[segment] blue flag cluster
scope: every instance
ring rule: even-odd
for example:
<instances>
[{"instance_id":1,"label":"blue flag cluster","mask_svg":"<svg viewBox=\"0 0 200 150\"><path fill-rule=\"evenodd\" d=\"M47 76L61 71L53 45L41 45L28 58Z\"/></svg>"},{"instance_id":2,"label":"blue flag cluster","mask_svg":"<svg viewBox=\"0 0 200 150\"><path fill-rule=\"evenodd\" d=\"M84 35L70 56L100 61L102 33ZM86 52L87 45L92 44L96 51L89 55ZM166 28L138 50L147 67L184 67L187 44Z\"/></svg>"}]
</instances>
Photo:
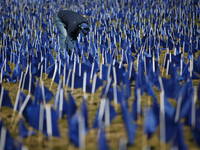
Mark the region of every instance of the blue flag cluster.
<instances>
[{"instance_id":1,"label":"blue flag cluster","mask_svg":"<svg viewBox=\"0 0 200 150\"><path fill-rule=\"evenodd\" d=\"M117 115L121 115L127 135L128 143L133 146L137 131L139 119L144 116L143 132L150 139L159 126L161 130L160 142L172 143L171 146L180 149L188 149L184 140L183 127L187 126L191 128L191 132L196 143L200 147L200 108L197 104L200 100L200 81L195 87L193 81L198 82L200 75L200 6L197 0L190 1L142 0L131 1L127 0L112 0L106 3L102 0L98 1L70 0L51 0L47 1L39 0L31 0L21 1L11 0L9 1L0 1L0 74L0 107L8 107L18 112L19 118L19 137L24 138L35 134L35 131L29 131L25 125L24 121L35 130L41 132L50 140L52 136L60 137L58 125L58 120L67 116L67 122L69 126L68 135L71 143L80 148L84 148L84 138L90 129L99 128L98 143L98 149L109 149L109 143L106 138L106 132L105 127L110 125ZM90 32L87 37L78 36L77 40L74 44L74 52L69 56L66 51L64 58L60 53L59 33L53 21L53 16L58 10L68 8L86 16L90 24ZM81 88L84 94L95 94L97 90L102 89L99 99L99 106L91 128L88 123L88 117L87 98L83 98L80 110L71 91ZM18 141L17 146L0 118L0 149L22 149L22 142ZM7 82L20 83L14 108L9 96L9 92L2 86ZM43 84L43 74L54 83L59 85L55 95ZM141 97L145 94L154 102L145 102L145 108L141 104ZM70 88L67 99L65 95L65 87ZM120 105L120 113L114 108L112 100L115 106ZM156 95L156 91L164 94L160 98ZM48 104L54 97L53 108ZM28 95L24 94L23 89L28 90ZM130 108L130 100L133 100L132 106ZM174 101L172 106L170 99Z\"/></svg>"}]
</instances>

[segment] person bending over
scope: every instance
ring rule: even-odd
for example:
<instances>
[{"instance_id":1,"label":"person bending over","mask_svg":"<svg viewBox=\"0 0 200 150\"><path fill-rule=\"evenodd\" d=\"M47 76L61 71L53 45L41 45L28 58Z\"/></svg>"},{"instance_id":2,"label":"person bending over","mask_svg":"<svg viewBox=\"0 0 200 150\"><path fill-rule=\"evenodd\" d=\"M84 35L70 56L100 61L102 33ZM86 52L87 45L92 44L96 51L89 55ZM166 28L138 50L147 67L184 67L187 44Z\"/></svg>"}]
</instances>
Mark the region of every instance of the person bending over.
<instances>
[{"instance_id":1,"label":"person bending over","mask_svg":"<svg viewBox=\"0 0 200 150\"><path fill-rule=\"evenodd\" d=\"M59 32L59 42L62 56L64 57L66 46L65 40L66 41L67 39L68 47L67 51L69 56L71 55L75 43L80 32L81 37L85 37L89 31L89 24L88 20L81 15L73 11L69 10L59 10L54 16L54 21L56 25Z\"/></svg>"}]
</instances>

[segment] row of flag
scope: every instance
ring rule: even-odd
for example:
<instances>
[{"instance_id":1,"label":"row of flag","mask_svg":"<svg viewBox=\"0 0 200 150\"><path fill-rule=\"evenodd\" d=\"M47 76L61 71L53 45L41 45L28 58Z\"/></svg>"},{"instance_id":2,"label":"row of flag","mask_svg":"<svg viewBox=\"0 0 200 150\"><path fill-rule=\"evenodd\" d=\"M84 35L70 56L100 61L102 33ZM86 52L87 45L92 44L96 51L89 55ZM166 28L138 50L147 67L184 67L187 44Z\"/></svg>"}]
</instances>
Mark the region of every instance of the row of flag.
<instances>
[{"instance_id":1,"label":"row of flag","mask_svg":"<svg viewBox=\"0 0 200 150\"><path fill-rule=\"evenodd\" d=\"M85 136L91 129L99 128L98 141L99 149L109 149L109 144L106 138L105 127L109 126L118 113L110 101L114 101L114 105L120 105L127 136L127 143L134 145L134 141L138 127L137 121L144 115L143 132L150 139L159 126L160 142L167 143L172 142L171 146L180 149L187 149L183 134L183 126L189 126L197 145L200 146L200 124L199 120L200 110L198 106L200 98L200 81L197 88L192 81L198 82L200 71L200 29L199 25L200 9L198 1L165 1L140 0L134 1L123 0L113 1L89 1L75 0L71 1L55 0L45 1L39 0L35 6L36 1L30 0L22 2L13 0L0 2L0 39L1 43L0 56L1 81L0 94L0 107L9 107L13 109L12 121L14 129L19 122L19 138L26 138L38 131L42 133L50 140L54 136L60 138L58 120L67 115L67 122L69 126L68 134L70 141L80 148L85 148ZM69 56L66 51L64 58L60 53L59 33L53 22L53 15L60 9L66 8L77 12L88 18L90 25L90 34L84 38L80 36L74 45L73 53ZM1 149L26 149L21 140L14 141L0 118L0 143ZM98 109L91 128L88 124L87 93L93 96L100 87L102 88ZM11 102L8 91L2 86L3 82L19 83L18 91L14 105ZM72 91L81 87L84 96L79 110L72 93L68 91L68 99L65 95L66 87ZM144 109L141 104L141 97L145 93L153 100L152 104L146 103ZM53 106L48 103L55 97L50 90L54 83L58 84ZM46 87L42 78L45 74L52 81L50 89ZM24 124L24 121L35 130L30 132ZM126 148L126 142L122 141L119 145L121 149ZM153 86L157 88L160 94L156 96ZM168 99L174 99L176 103L175 107ZM166 53L163 61L161 57L161 53ZM23 94L24 89L28 90L28 95ZM134 96L131 87L134 83ZM166 78L162 75L166 69ZM133 98L133 105L129 104ZM57 53L56 57L52 54Z\"/></svg>"}]
</instances>

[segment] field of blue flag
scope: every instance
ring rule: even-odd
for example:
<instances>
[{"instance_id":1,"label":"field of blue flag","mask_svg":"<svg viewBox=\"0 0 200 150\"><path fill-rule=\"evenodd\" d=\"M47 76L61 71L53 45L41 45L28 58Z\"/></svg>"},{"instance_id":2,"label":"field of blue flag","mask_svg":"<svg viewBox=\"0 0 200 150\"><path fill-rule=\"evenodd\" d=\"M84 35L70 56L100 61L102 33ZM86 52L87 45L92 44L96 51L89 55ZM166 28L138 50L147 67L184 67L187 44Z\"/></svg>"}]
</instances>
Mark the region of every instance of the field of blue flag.
<instances>
[{"instance_id":1,"label":"field of blue flag","mask_svg":"<svg viewBox=\"0 0 200 150\"><path fill-rule=\"evenodd\" d=\"M97 149L101 150L114 149L124 150L128 149L183 150L189 149L193 150L200 149L200 25L200 2L196 0L97 0L90 1L80 0L0 0L0 150L55 149L79 149L92 150ZM75 11L87 18L90 24L90 31L86 37L78 36L70 57L66 51L65 57L61 56L59 41L59 32L53 21L53 15L61 9L67 9Z\"/></svg>"}]
</instances>

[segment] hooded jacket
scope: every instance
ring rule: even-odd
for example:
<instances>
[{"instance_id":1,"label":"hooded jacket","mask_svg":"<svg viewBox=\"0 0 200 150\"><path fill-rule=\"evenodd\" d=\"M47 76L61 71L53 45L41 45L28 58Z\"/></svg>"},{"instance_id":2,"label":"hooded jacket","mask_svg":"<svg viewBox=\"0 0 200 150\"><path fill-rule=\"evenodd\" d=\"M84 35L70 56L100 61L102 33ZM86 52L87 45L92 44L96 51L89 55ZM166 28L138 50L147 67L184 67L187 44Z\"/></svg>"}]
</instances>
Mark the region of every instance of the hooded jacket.
<instances>
[{"instance_id":1,"label":"hooded jacket","mask_svg":"<svg viewBox=\"0 0 200 150\"><path fill-rule=\"evenodd\" d=\"M84 23L85 23L89 24L87 19L85 18L81 15L75 12L68 10L60 10L57 14L57 16L61 19L62 23L66 24L65 25L66 30L67 28L68 35L74 39L76 39L79 33L79 29L81 24Z\"/></svg>"}]
</instances>

